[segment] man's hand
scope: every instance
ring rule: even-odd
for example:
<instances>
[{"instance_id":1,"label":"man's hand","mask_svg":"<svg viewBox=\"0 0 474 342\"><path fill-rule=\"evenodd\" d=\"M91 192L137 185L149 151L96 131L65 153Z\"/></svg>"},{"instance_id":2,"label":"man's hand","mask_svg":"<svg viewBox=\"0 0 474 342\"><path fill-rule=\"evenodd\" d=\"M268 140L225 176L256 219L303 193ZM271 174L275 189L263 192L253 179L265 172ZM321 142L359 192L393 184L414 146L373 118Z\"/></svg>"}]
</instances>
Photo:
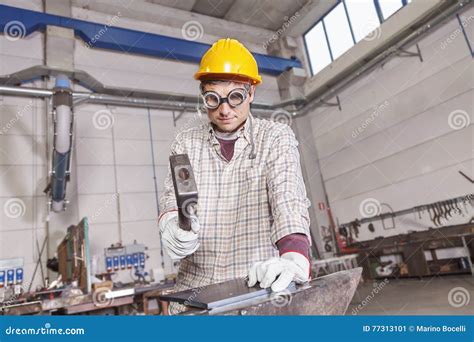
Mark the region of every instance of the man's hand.
<instances>
[{"instance_id":1,"label":"man's hand","mask_svg":"<svg viewBox=\"0 0 474 342\"><path fill-rule=\"evenodd\" d=\"M252 287L259 281L261 288L267 288L271 286L272 291L277 292L281 291L287 288L291 282L302 283L309 281L310 269L310 264L308 259L302 254L295 252L287 252L278 257L274 257L262 262L257 262L253 264L249 271L248 287Z\"/></svg>"},{"instance_id":2,"label":"man's hand","mask_svg":"<svg viewBox=\"0 0 474 342\"><path fill-rule=\"evenodd\" d=\"M159 226L162 237L162 242L170 258L174 260L179 260L195 252L198 248L200 244L198 240L198 233L200 229L199 221L195 215L191 217L191 231L185 231L179 227L178 218L178 211L172 211L164 214L159 221Z\"/></svg>"}]
</instances>

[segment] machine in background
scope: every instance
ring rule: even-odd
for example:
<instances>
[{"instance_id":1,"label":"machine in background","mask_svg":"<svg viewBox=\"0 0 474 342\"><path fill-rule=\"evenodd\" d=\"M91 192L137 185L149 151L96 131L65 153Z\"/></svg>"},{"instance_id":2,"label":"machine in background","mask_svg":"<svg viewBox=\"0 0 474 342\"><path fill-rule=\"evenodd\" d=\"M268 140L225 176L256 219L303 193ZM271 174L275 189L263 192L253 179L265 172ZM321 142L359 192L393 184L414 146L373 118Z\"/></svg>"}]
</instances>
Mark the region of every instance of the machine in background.
<instances>
[{"instance_id":1,"label":"machine in background","mask_svg":"<svg viewBox=\"0 0 474 342\"><path fill-rule=\"evenodd\" d=\"M0 303L4 303L6 301L11 301L25 292L23 285L24 275L24 262L23 258L13 258L0 260Z\"/></svg>"},{"instance_id":2,"label":"machine in background","mask_svg":"<svg viewBox=\"0 0 474 342\"><path fill-rule=\"evenodd\" d=\"M66 235L57 248L57 257L48 260L48 268L59 275L57 279L31 292L24 286L23 277L23 258L0 260L0 308L0 314L13 315L42 314L59 315L80 314L158 314L163 311L157 297L174 286L174 278L165 279L164 272L153 272L149 274L145 269L147 248L144 244L136 243L125 245L117 244L104 249L104 254L100 255L95 259L91 257L89 239L89 226L87 218L83 218L79 224L68 227ZM114 276L121 273L131 274L132 280L126 283L114 280ZM100 261L94 265L93 260Z\"/></svg>"}]
</instances>

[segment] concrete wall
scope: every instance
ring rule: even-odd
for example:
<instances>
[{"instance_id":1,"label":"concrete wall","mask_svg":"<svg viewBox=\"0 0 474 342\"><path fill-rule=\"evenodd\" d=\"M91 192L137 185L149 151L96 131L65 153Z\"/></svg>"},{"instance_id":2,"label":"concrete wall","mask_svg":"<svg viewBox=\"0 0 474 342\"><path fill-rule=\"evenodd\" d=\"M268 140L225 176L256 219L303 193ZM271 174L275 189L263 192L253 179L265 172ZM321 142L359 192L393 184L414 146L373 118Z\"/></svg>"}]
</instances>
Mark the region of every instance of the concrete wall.
<instances>
[{"instance_id":1,"label":"concrete wall","mask_svg":"<svg viewBox=\"0 0 474 342\"><path fill-rule=\"evenodd\" d=\"M47 202L46 197L42 192L45 187L48 169L46 162L46 116L44 100L8 97L0 97L0 258L23 257L25 264L25 281L29 281L32 275L35 261L38 257L37 241L40 246L45 238L47 214ZM43 55L44 37L43 33L34 33L28 37L14 41L6 39L4 35L0 35L0 74L6 74L35 65L42 65L44 60ZM22 1L14 2L20 6L34 10L42 10L41 1ZM36 81L32 86L42 87L42 81ZM14 5L13 1L6 3Z\"/></svg>"},{"instance_id":2,"label":"concrete wall","mask_svg":"<svg viewBox=\"0 0 474 342\"><path fill-rule=\"evenodd\" d=\"M91 105L80 105L75 109L74 148L71 181L68 185L67 198L70 202L68 210L60 214L48 213L46 196L42 192L46 185L50 161L52 138L51 114L46 113L46 101L11 97L0 97L0 127L10 127L0 137L0 207L18 198L23 209L19 217L8 217L6 210L0 210L0 258L23 256L25 260L25 280L30 280L38 252L36 241L41 244L48 230L49 257L53 255L59 242L63 239L68 225L77 223L86 215L90 220L90 241L92 254L100 254L108 245L121 241L126 244L136 241L149 247L148 269L161 269L160 241L156 223L157 213L154 186L151 144L153 143L158 192L161 193L169 154L169 145L179 129L196 123L196 113L186 113L174 124L171 111L151 110L150 117L153 140L151 140L148 113L145 109ZM195 95L198 91L198 83L191 78L198 65L193 64L108 51L92 50L81 41L76 39L74 53L74 67L88 72L106 85ZM44 36L41 32L16 41L10 41L0 34L0 74L8 74L30 66L43 64ZM117 26L181 37L181 30L127 18L124 10L116 19L113 15L72 7L73 17L103 23L112 21ZM278 88L275 77L264 76L263 84L257 90L257 102L275 102L279 100ZM32 2L2 1L2 3L37 10L42 10L41 1ZM174 271L171 261L165 256L166 274ZM206 35L206 27L201 41L211 41L219 37ZM44 82L39 81L29 86L45 87ZM263 47L253 44L254 51L263 52ZM45 265L46 252L42 258ZM35 284L40 280L37 274Z\"/></svg>"},{"instance_id":3,"label":"concrete wall","mask_svg":"<svg viewBox=\"0 0 474 342\"><path fill-rule=\"evenodd\" d=\"M472 184L459 174L459 170L473 177L474 120L472 111L473 105L473 60L456 18L451 20L426 36L418 43L423 57L423 63L416 57L395 57L369 74L361 78L340 94L342 111L335 107L321 107L311 114L311 123L322 175L333 212L340 223L345 223L369 214L370 204L374 203L383 212L388 211L387 203L394 211L468 194L473 192ZM433 225L424 212L421 217L409 215L396 220L396 228L387 230L383 229L381 222L374 222L375 233L368 232L366 223L360 230L359 240L368 240L380 236L390 236L413 230L424 230ZM474 9L461 14L472 43L473 35ZM456 216L445 224L456 224L466 222L472 217L472 207L468 206L469 213L464 216ZM313 201L323 200L322 194L313 193ZM415 46L410 46L409 51L416 51ZM320 177L316 170L314 177Z\"/></svg>"}]
</instances>

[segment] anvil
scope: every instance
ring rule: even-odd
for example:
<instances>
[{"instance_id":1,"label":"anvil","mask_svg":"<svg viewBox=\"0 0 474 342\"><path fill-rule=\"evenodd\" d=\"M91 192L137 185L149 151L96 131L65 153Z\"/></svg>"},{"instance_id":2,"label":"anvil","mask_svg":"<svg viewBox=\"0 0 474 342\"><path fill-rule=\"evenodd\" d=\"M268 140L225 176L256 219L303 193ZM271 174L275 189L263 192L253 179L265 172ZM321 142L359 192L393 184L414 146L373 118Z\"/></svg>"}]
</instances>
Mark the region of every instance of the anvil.
<instances>
[{"instance_id":1,"label":"anvil","mask_svg":"<svg viewBox=\"0 0 474 342\"><path fill-rule=\"evenodd\" d=\"M180 315L344 315L353 297L361 277L362 268L358 267L316 278L304 284L292 284L288 289L278 293L273 293L269 290L256 287L248 289L244 279L237 279L160 296L160 300L177 302L188 305L189 309Z\"/></svg>"}]
</instances>

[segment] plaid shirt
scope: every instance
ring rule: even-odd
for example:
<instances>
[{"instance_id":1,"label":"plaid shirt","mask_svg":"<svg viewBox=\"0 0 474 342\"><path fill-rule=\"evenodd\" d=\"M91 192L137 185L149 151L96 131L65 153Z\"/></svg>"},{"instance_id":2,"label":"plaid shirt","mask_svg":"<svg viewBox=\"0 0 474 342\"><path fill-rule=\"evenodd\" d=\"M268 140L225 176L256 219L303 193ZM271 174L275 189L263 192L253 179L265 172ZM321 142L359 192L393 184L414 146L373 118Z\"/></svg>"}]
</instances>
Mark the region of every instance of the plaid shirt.
<instances>
[{"instance_id":1,"label":"plaid shirt","mask_svg":"<svg viewBox=\"0 0 474 342\"><path fill-rule=\"evenodd\" d=\"M255 118L249 113L249 117L239 132L231 161L227 161L221 153L220 146L210 122L181 132L177 136L171 147L171 154L187 153L193 168L199 195L197 213L201 228L199 234L200 246L195 253L181 260L177 278L176 291L202 286L246 276L251 265L255 262L278 256L277 241L290 234L299 233L305 234L311 242L309 228L310 222L308 210L310 202L307 198L301 171L298 143L292 129L286 124ZM171 175L169 169L165 184L165 190L160 199L160 208L162 213L176 209L176 200ZM180 306L172 303L170 311L176 313ZM255 158L250 158L252 147L252 131L253 135Z\"/></svg>"}]
</instances>

